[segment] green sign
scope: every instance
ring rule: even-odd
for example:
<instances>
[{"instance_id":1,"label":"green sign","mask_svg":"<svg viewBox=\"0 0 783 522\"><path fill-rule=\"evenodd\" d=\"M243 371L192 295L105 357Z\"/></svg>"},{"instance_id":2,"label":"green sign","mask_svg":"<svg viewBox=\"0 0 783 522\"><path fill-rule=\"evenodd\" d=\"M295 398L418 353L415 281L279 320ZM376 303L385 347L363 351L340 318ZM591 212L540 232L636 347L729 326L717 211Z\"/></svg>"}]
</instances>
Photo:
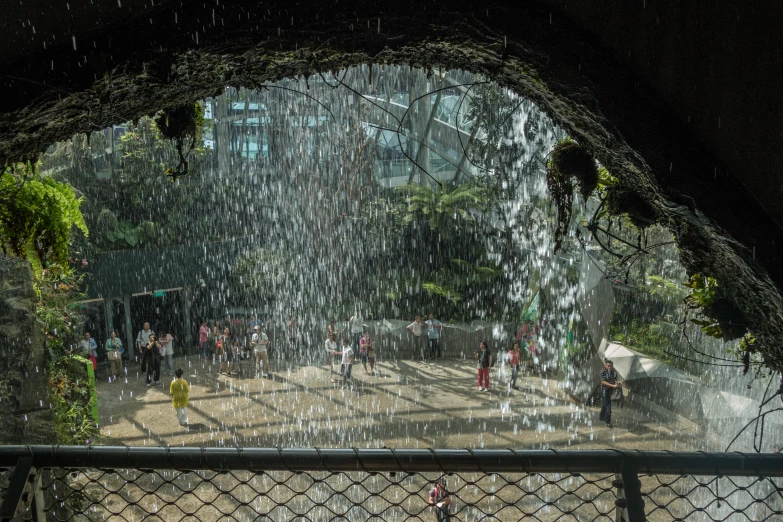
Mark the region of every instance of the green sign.
<instances>
[{"instance_id":1,"label":"green sign","mask_svg":"<svg viewBox=\"0 0 783 522\"><path fill-rule=\"evenodd\" d=\"M154 291L153 293L153 297L163 297L165 293L163 290L158 290L160 291Z\"/></svg>"}]
</instances>

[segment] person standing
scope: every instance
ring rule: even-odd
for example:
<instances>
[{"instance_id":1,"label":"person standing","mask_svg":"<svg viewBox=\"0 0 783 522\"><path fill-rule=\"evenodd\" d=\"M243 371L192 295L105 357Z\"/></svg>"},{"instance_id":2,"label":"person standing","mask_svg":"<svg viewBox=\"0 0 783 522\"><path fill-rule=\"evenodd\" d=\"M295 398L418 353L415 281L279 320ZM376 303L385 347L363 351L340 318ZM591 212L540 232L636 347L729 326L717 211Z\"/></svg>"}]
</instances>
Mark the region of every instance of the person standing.
<instances>
[{"instance_id":1,"label":"person standing","mask_svg":"<svg viewBox=\"0 0 783 522\"><path fill-rule=\"evenodd\" d=\"M261 371L267 378L271 378L271 373L269 372L268 353L269 340L267 335L261 331L260 325L255 325L253 334L251 337L251 344L253 355L253 365L257 376L259 376L259 362L261 362Z\"/></svg>"},{"instance_id":2,"label":"person standing","mask_svg":"<svg viewBox=\"0 0 783 522\"><path fill-rule=\"evenodd\" d=\"M325 347L327 354L330 376L330 378L333 373L334 359L333 360L334 354L338 349L338 345L336 339L336 334L330 332L325 342ZM332 383L336 382L335 379L331 378Z\"/></svg>"},{"instance_id":3,"label":"person standing","mask_svg":"<svg viewBox=\"0 0 783 522\"><path fill-rule=\"evenodd\" d=\"M201 356L202 361L206 361L206 356L205 347L209 333L209 328L207 325L207 321L202 321L201 325L199 329L199 352Z\"/></svg>"},{"instance_id":4,"label":"person standing","mask_svg":"<svg viewBox=\"0 0 783 522\"><path fill-rule=\"evenodd\" d=\"M487 344L486 341L482 340L479 345L479 349L474 352L474 355L477 360L478 378L478 383L479 391L489 391L489 375L492 364L492 356Z\"/></svg>"},{"instance_id":5,"label":"person standing","mask_svg":"<svg viewBox=\"0 0 783 522\"><path fill-rule=\"evenodd\" d=\"M300 324L296 315L293 315L291 320L287 323L286 327L286 331L289 345L289 358L295 354L298 349L297 343L299 335L299 330Z\"/></svg>"},{"instance_id":6,"label":"person standing","mask_svg":"<svg viewBox=\"0 0 783 522\"><path fill-rule=\"evenodd\" d=\"M422 360L425 358L425 344L427 337L422 335L424 325L421 315L416 315L414 322L407 326L407 330L413 337L413 353L415 358L418 353Z\"/></svg>"},{"instance_id":7,"label":"person standing","mask_svg":"<svg viewBox=\"0 0 783 522\"><path fill-rule=\"evenodd\" d=\"M144 347L142 366L146 368L147 371L146 382L148 388L153 384L157 387L159 385L162 348L161 344L156 339L154 334L150 334L148 338L149 340L148 344Z\"/></svg>"},{"instance_id":8,"label":"person standing","mask_svg":"<svg viewBox=\"0 0 783 522\"><path fill-rule=\"evenodd\" d=\"M601 385L602 407L601 411L599 415L599 419L605 422L607 428L611 428L611 412L612 414L611 398L613 390L618 388L620 385L617 381L617 373L613 366L613 361L606 359L605 366L600 373Z\"/></svg>"},{"instance_id":9,"label":"person standing","mask_svg":"<svg viewBox=\"0 0 783 522\"><path fill-rule=\"evenodd\" d=\"M218 372L218 374L230 371L230 364L229 359L233 360L232 353L232 340L229 327L224 328L223 333L219 338L218 342L219 360L221 363Z\"/></svg>"},{"instance_id":10,"label":"person standing","mask_svg":"<svg viewBox=\"0 0 783 522\"><path fill-rule=\"evenodd\" d=\"M205 343L205 359L207 363L213 362L214 355L217 351L217 347L219 334L216 326L213 326L207 335L207 339Z\"/></svg>"},{"instance_id":11,"label":"person standing","mask_svg":"<svg viewBox=\"0 0 783 522\"><path fill-rule=\"evenodd\" d=\"M222 334L218 337L216 354L218 363L220 363L218 374L222 373L226 365L228 352L231 350L231 337L229 328L225 327Z\"/></svg>"},{"instance_id":12,"label":"person standing","mask_svg":"<svg viewBox=\"0 0 783 522\"><path fill-rule=\"evenodd\" d=\"M254 331L255 327L256 326L260 326L260 324L257 319L257 317L255 314L251 314L248 323L248 330L251 336Z\"/></svg>"},{"instance_id":13,"label":"person standing","mask_svg":"<svg viewBox=\"0 0 783 522\"><path fill-rule=\"evenodd\" d=\"M509 383L509 388L512 389L518 390L517 381L521 360L521 351L519 342L515 342L509 351L506 356L506 361L508 362L511 372Z\"/></svg>"},{"instance_id":14,"label":"person standing","mask_svg":"<svg viewBox=\"0 0 783 522\"><path fill-rule=\"evenodd\" d=\"M97 368L97 344L91 336L89 332L85 332L83 339L79 343L79 350L82 355L87 358L92 362L94 372Z\"/></svg>"},{"instance_id":15,"label":"person standing","mask_svg":"<svg viewBox=\"0 0 783 522\"><path fill-rule=\"evenodd\" d=\"M439 342L443 327L441 322L434 318L434 314L429 314L429 318L425 323L427 327L429 350L429 355L430 359L439 359L441 356Z\"/></svg>"},{"instance_id":16,"label":"person standing","mask_svg":"<svg viewBox=\"0 0 783 522\"><path fill-rule=\"evenodd\" d=\"M373 342L370 336L366 333L361 337L360 344L360 354L365 374L374 375L375 358L374 353ZM368 359L370 364L370 372L367 371L367 365Z\"/></svg>"},{"instance_id":17,"label":"person standing","mask_svg":"<svg viewBox=\"0 0 783 522\"><path fill-rule=\"evenodd\" d=\"M172 399L172 403L175 410L178 422L180 426L188 427L188 421L186 411L186 407L189 400L189 394L190 388L188 383L183 377L183 370L179 367L175 373L175 379L172 380L170 384L170 395Z\"/></svg>"},{"instance_id":18,"label":"person standing","mask_svg":"<svg viewBox=\"0 0 783 522\"><path fill-rule=\"evenodd\" d=\"M255 314L251 314L250 318L248 321L246 333L246 340L240 344L241 350L241 355L240 360L245 359L252 357L252 352L251 339L253 334L255 330L255 326L261 326L261 323L257 320L257 316Z\"/></svg>"},{"instance_id":19,"label":"person standing","mask_svg":"<svg viewBox=\"0 0 783 522\"><path fill-rule=\"evenodd\" d=\"M160 337L160 341L162 348L162 352L165 358L166 368L166 375L170 376L174 374L173 360L173 356L174 352L173 345L174 337L170 334L164 332Z\"/></svg>"},{"instance_id":20,"label":"person standing","mask_svg":"<svg viewBox=\"0 0 783 522\"><path fill-rule=\"evenodd\" d=\"M349 327L351 335L352 342L351 343L354 350L360 349L360 342L362 335L363 331L362 316L358 311L355 315L350 318L349 323Z\"/></svg>"},{"instance_id":21,"label":"person standing","mask_svg":"<svg viewBox=\"0 0 783 522\"><path fill-rule=\"evenodd\" d=\"M342 356L341 363L341 375L343 379L343 383L342 388L344 389L350 380L352 383L352 368L354 357L354 352L348 340L349 339L343 339L342 351L333 351L332 354Z\"/></svg>"},{"instance_id":22,"label":"person standing","mask_svg":"<svg viewBox=\"0 0 783 522\"><path fill-rule=\"evenodd\" d=\"M448 520L450 511L451 501L448 493L445 488L445 478L441 476L436 482L433 488L429 493L428 503L433 506L434 506L438 522L443 522Z\"/></svg>"},{"instance_id":23,"label":"person standing","mask_svg":"<svg viewBox=\"0 0 783 522\"><path fill-rule=\"evenodd\" d=\"M144 350L149 343L149 339L150 335L154 335L155 333L150 327L150 323L146 322L143 324L143 328L138 334L136 339L137 349L137 353L144 353Z\"/></svg>"},{"instance_id":24,"label":"person standing","mask_svg":"<svg viewBox=\"0 0 783 522\"><path fill-rule=\"evenodd\" d=\"M334 320L331 320L328 325L327 330L328 335L334 335L336 340L336 337L342 332L336 326Z\"/></svg>"},{"instance_id":25,"label":"person standing","mask_svg":"<svg viewBox=\"0 0 783 522\"><path fill-rule=\"evenodd\" d=\"M112 379L117 379L122 372L122 356L125 351L123 346L121 340L117 338L115 330L110 333L110 337L105 344L105 349L109 366L109 372Z\"/></svg>"}]
</instances>

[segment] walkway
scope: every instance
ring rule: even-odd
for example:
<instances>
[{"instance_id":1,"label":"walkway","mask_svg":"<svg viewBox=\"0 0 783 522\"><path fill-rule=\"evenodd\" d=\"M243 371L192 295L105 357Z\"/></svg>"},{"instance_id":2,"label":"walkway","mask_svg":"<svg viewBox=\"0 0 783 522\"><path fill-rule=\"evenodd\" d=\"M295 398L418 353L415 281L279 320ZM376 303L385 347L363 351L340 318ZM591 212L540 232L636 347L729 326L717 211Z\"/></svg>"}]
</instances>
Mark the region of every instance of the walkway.
<instances>
[{"instance_id":1,"label":"walkway","mask_svg":"<svg viewBox=\"0 0 783 522\"><path fill-rule=\"evenodd\" d=\"M98 383L103 444L148 445L197 445L309 447L424 447L597 449L602 448L688 450L710 449L699 436L675 422L661 423L642 412L627 407L615 414L615 428L609 430L597 420L599 409L577 406L558 387L557 381L530 376L520 379L520 391L509 392L497 383L497 369L493 369L492 392L477 392L472 362L450 361L434 364L405 361L380 363L376 377L365 375L360 364L354 365L356 391L343 390L330 382L327 367L307 366L292 371L276 372L273 380L231 378L210 374L196 358L178 358L176 363L184 368L191 387L191 403L188 409L191 428L188 434L177 423L166 388L147 388L136 366L126 381Z\"/></svg>"}]
</instances>

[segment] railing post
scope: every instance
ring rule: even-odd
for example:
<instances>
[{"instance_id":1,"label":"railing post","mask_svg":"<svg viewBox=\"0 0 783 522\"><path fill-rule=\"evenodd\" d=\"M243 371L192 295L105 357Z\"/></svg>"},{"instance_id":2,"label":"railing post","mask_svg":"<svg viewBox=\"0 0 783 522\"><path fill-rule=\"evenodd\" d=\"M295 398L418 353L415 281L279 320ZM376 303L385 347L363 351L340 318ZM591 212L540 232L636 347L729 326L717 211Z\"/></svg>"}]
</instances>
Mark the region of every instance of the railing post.
<instances>
[{"instance_id":1,"label":"railing post","mask_svg":"<svg viewBox=\"0 0 783 522\"><path fill-rule=\"evenodd\" d=\"M47 519L46 512L44 491L42 488L42 481L41 470L38 470L35 477L33 489L34 494L33 499L33 520L36 522L46 522Z\"/></svg>"},{"instance_id":2,"label":"railing post","mask_svg":"<svg viewBox=\"0 0 783 522\"><path fill-rule=\"evenodd\" d=\"M5 522L10 522L19 520L23 520L24 515L31 503L33 498L32 485L37 478L32 456L19 457L10 478L10 481L2 505L0 508L0 521Z\"/></svg>"},{"instance_id":3,"label":"railing post","mask_svg":"<svg viewBox=\"0 0 783 522\"><path fill-rule=\"evenodd\" d=\"M646 522L646 517L644 509L644 502L641 493L641 485L638 475L638 470L635 464L631 462L624 461L622 465L621 472L617 474L613 485L618 491L617 495L615 517L615 522Z\"/></svg>"}]
</instances>

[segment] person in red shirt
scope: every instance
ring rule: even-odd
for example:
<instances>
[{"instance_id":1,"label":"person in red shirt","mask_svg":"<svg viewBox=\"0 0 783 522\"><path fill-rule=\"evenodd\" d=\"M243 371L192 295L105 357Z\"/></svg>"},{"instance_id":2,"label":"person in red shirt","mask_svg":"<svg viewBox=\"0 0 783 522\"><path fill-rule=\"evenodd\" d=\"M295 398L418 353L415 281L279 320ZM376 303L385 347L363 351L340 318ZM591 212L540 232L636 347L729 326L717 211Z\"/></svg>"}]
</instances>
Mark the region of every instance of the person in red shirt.
<instances>
[{"instance_id":1,"label":"person in red shirt","mask_svg":"<svg viewBox=\"0 0 783 522\"><path fill-rule=\"evenodd\" d=\"M506 360L511 370L511 375L509 381L509 387L518 390L517 379L521 361L521 350L519 342L515 342L512 347L508 352L506 356Z\"/></svg>"},{"instance_id":2,"label":"person in red shirt","mask_svg":"<svg viewBox=\"0 0 783 522\"><path fill-rule=\"evenodd\" d=\"M442 476L436 482L429 494L428 503L435 508L437 520L439 522L446 522L450 517L451 500L445 486L445 480Z\"/></svg>"}]
</instances>

